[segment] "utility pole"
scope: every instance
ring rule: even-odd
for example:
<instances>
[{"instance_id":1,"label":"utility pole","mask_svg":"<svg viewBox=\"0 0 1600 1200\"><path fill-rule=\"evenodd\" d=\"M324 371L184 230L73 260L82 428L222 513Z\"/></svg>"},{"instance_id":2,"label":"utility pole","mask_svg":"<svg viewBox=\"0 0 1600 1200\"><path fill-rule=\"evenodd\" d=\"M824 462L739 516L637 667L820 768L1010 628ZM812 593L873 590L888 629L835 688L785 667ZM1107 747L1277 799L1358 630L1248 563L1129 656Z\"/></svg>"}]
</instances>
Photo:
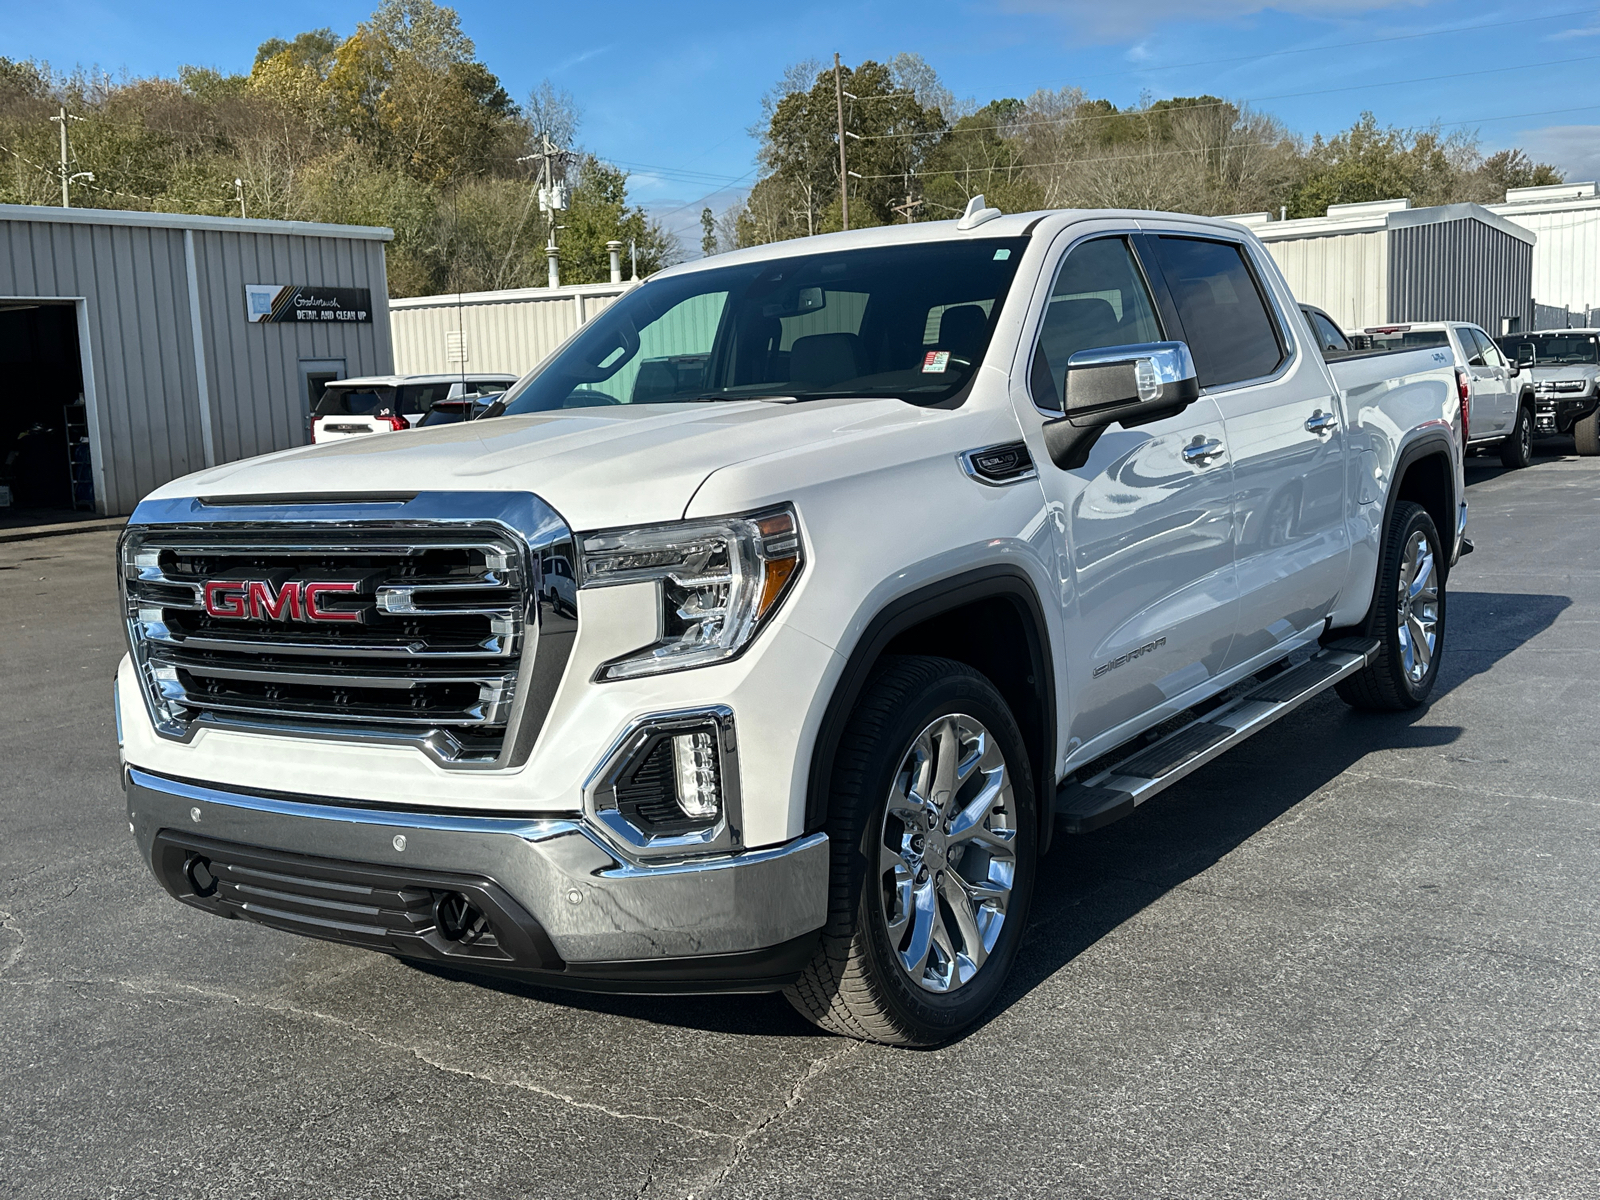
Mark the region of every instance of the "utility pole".
<instances>
[{"instance_id":1,"label":"utility pole","mask_svg":"<svg viewBox=\"0 0 1600 1200\"><path fill-rule=\"evenodd\" d=\"M235 178L236 197L240 210L240 216L242 219L246 217L246 210L244 192L244 187L242 178Z\"/></svg>"},{"instance_id":2,"label":"utility pole","mask_svg":"<svg viewBox=\"0 0 1600 1200\"><path fill-rule=\"evenodd\" d=\"M842 226L845 231L850 229L847 185L849 176L846 159L846 141L842 103L843 97L840 67L840 55L836 52L834 56L834 70L836 89L836 103L840 164L840 179Z\"/></svg>"},{"instance_id":3,"label":"utility pole","mask_svg":"<svg viewBox=\"0 0 1600 1200\"><path fill-rule=\"evenodd\" d=\"M61 186L62 208L70 208L69 184L81 179L94 181L93 172L71 172L69 166L69 153L67 127L68 121L81 121L85 119L68 113L63 106L59 106L59 115L48 119L60 125L60 162L59 171Z\"/></svg>"},{"instance_id":4,"label":"utility pole","mask_svg":"<svg viewBox=\"0 0 1600 1200\"><path fill-rule=\"evenodd\" d=\"M539 190L540 210L548 215L549 231L547 246L548 270L548 285L553 288L559 286L559 262L556 238L558 212L568 207L564 186L555 182L554 163L558 153L550 141L548 133L541 134L542 152L536 156L542 158L541 176L542 182Z\"/></svg>"}]
</instances>

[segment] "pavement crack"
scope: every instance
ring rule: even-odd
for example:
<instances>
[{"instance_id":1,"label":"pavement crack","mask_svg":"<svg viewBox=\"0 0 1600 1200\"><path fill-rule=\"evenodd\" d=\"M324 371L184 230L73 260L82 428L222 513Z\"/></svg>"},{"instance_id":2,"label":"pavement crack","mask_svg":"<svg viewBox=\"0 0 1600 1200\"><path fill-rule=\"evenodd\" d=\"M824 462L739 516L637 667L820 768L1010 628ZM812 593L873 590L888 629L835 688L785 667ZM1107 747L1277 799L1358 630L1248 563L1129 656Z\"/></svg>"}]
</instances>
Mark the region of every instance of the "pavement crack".
<instances>
[{"instance_id":1,"label":"pavement crack","mask_svg":"<svg viewBox=\"0 0 1600 1200\"><path fill-rule=\"evenodd\" d=\"M740 1162L751 1142L776 1121L798 1107L807 1086L847 1057L864 1049L868 1043L852 1041L839 1052L822 1056L812 1061L791 1087L783 1102L760 1120L733 1139L733 1147L728 1159L703 1189L697 1189L690 1194L704 1200L721 1186Z\"/></svg>"},{"instance_id":2,"label":"pavement crack","mask_svg":"<svg viewBox=\"0 0 1600 1200\"><path fill-rule=\"evenodd\" d=\"M335 1015L282 1002L253 1000L227 992L184 984L156 987L129 980L47 979L7 982L16 986L47 985L114 986L134 993L161 999L178 999L184 996L194 996L274 1013L323 1022L359 1035L381 1048L410 1055L422 1064L435 1070L495 1086L516 1089L554 1100L579 1110L598 1113L618 1120L643 1122L676 1128L694 1137L721 1139L737 1142L735 1135L706 1129L671 1118L617 1109L523 1080L498 1077L435 1059L418 1047L383 1037L358 1023Z\"/></svg>"},{"instance_id":3,"label":"pavement crack","mask_svg":"<svg viewBox=\"0 0 1600 1200\"><path fill-rule=\"evenodd\" d=\"M16 935L17 943L0 963L0 974L14 965L21 957L26 941L26 936L21 928L16 922L14 914L8 911L0 911L0 929L8 930Z\"/></svg>"}]
</instances>

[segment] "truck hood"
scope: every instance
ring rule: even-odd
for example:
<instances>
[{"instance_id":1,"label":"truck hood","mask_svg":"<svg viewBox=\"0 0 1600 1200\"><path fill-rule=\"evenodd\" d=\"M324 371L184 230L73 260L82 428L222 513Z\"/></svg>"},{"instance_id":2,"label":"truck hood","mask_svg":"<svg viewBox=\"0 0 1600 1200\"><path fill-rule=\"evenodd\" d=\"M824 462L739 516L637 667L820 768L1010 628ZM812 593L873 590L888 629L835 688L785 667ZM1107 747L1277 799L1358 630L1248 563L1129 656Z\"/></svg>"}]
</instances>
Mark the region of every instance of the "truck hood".
<instances>
[{"instance_id":1,"label":"truck hood","mask_svg":"<svg viewBox=\"0 0 1600 1200\"><path fill-rule=\"evenodd\" d=\"M1568 381L1575 380L1594 381L1600 374L1600 365L1590 364L1555 364L1546 366L1535 366L1530 369L1531 379L1536 385L1548 381Z\"/></svg>"},{"instance_id":2,"label":"truck hood","mask_svg":"<svg viewBox=\"0 0 1600 1200\"><path fill-rule=\"evenodd\" d=\"M534 492L555 508L575 530L681 518L695 491L713 471L761 455L825 439L861 422L927 421L929 412L893 399L794 402L750 401L574 409L382 434L293 449L212 468L171 482L151 494L152 499L195 497L296 497L340 494L494 490Z\"/></svg>"}]
</instances>

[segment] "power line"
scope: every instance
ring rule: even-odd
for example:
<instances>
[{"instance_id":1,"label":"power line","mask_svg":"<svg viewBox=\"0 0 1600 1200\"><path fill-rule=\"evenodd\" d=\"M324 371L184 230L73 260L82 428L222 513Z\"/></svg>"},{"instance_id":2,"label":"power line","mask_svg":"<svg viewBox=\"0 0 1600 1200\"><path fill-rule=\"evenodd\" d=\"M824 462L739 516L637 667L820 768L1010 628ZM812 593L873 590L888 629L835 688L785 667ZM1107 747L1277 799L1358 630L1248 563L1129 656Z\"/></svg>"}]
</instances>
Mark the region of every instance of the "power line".
<instances>
[{"instance_id":1,"label":"power line","mask_svg":"<svg viewBox=\"0 0 1600 1200\"><path fill-rule=\"evenodd\" d=\"M1016 170L1030 168L1071 165L1084 162L1101 162L1124 161L1174 155L1205 155L1219 150L1268 146L1282 144L1277 140L1270 141L1240 142L1203 147L1198 150L1182 149L1122 155L1092 155L1066 159L1034 162L1018 161L995 168L959 168L940 173L958 174L993 169ZM1436 123L1443 127L1486 124L1495 122L1600 109L1600 103L1564 108ZM902 179L903 171L862 177L866 179Z\"/></svg>"},{"instance_id":2,"label":"power line","mask_svg":"<svg viewBox=\"0 0 1600 1200\"><path fill-rule=\"evenodd\" d=\"M1236 106L1286 98L1299 98L1390 86L1398 86L1517 71L1527 71L1577 63L1600 61L1600 55L1587 55L1568 59L1471 71L1453 72L1449 74L1268 95L1185 105L1180 111L1191 111ZM1066 117L1044 118L1038 120L964 126L937 131L912 131L861 136L859 140L881 140L922 137L942 137L949 133L960 133L1007 130L1062 124L1069 121L1074 123L1136 117L1147 114L1150 110L1137 109L1110 113L1091 113Z\"/></svg>"}]
</instances>

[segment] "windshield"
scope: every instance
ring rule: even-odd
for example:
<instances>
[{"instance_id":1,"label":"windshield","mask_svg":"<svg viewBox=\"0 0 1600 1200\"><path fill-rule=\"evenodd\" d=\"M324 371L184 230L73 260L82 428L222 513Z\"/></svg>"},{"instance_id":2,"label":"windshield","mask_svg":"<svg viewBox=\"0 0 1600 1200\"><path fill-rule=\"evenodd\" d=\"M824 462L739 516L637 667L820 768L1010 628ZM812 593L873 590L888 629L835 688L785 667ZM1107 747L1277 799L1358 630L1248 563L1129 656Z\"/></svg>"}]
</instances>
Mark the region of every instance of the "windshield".
<instances>
[{"instance_id":1,"label":"windshield","mask_svg":"<svg viewBox=\"0 0 1600 1200\"><path fill-rule=\"evenodd\" d=\"M889 396L924 405L952 397L967 381L980 361L1026 242L1020 237L834 251L700 271L650 282L611 305L539 371L519 382L506 396L507 414L579 407L771 397Z\"/></svg>"},{"instance_id":2,"label":"windshield","mask_svg":"<svg viewBox=\"0 0 1600 1200\"><path fill-rule=\"evenodd\" d=\"M1571 364L1595 364L1600 361L1596 335L1531 334L1506 336L1496 340L1508 357L1522 363L1532 362L1536 365Z\"/></svg>"},{"instance_id":3,"label":"windshield","mask_svg":"<svg viewBox=\"0 0 1600 1200\"><path fill-rule=\"evenodd\" d=\"M1390 351L1449 346L1448 334L1442 330L1414 331L1369 331L1374 349Z\"/></svg>"}]
</instances>

